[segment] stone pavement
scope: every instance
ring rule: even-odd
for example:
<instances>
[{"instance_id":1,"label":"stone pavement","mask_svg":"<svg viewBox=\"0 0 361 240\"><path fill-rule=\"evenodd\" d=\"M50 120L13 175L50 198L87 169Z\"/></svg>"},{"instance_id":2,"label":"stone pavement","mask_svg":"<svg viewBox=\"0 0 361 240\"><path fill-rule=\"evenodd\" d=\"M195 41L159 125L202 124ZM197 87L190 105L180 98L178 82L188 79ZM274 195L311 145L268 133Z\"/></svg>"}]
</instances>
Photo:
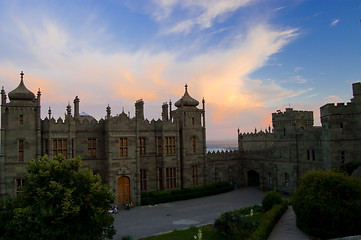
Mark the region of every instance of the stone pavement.
<instances>
[{"instance_id":1,"label":"stone pavement","mask_svg":"<svg viewBox=\"0 0 361 240\"><path fill-rule=\"evenodd\" d=\"M182 201L173 202L149 206L136 207L129 210L120 210L118 214L113 215L115 219L114 226L117 232L113 239L121 239L122 236L132 236L136 238L140 238L149 236L158 235L162 233L173 231L175 229L184 229L193 226L198 226L213 223L216 218L223 212L229 211L256 204L260 205L265 192L253 187L245 187L227 193L206 197Z\"/></svg>"},{"instance_id":2,"label":"stone pavement","mask_svg":"<svg viewBox=\"0 0 361 240\"><path fill-rule=\"evenodd\" d=\"M275 226L268 238L268 240L303 240L310 239L309 237L296 226L296 221L295 214L291 206L290 205L288 209Z\"/></svg>"}]
</instances>

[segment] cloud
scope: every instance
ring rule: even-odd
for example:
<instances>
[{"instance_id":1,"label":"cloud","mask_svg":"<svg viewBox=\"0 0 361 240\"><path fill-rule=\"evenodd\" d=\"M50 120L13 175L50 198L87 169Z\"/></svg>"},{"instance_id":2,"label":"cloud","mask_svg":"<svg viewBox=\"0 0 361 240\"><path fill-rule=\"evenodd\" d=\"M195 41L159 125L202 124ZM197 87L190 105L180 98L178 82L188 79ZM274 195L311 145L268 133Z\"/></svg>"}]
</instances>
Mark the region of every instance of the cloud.
<instances>
[{"instance_id":1,"label":"cloud","mask_svg":"<svg viewBox=\"0 0 361 240\"><path fill-rule=\"evenodd\" d=\"M208 0L158 0L154 2L157 4L157 10L152 14L158 22L169 17L175 10L175 8L180 8L187 12L186 20L182 20L185 15L182 15L182 19L180 20L173 26L168 29L167 33L183 33L188 34L194 27L198 26L201 30L206 29L212 27L214 21L220 17L231 13L237 10L238 8L246 6L250 4L251 0L236 0L230 1Z\"/></svg>"},{"instance_id":2,"label":"cloud","mask_svg":"<svg viewBox=\"0 0 361 240\"><path fill-rule=\"evenodd\" d=\"M79 96L81 102L80 111L84 111L99 119L105 115L105 108L109 103L112 108L112 113L117 114L124 105L125 112L132 111L136 100L141 98L145 100L146 118L160 118L161 103L170 99L175 103L184 92L183 84L188 83L190 94L199 101L205 96L207 107L207 120L210 126L222 126L225 132L230 132L234 126L242 123L241 112L248 112L250 117L245 124L255 125L255 117L259 118L259 126L265 120L268 124L271 110L269 106L291 96L297 96L308 90L292 91L279 85L274 81L265 81L249 78L252 73L266 65L271 56L281 51L287 44L298 36L298 29L279 29L265 23L257 23L252 25L227 47L213 47L191 56L186 60L180 59L184 45L176 51L159 50L155 51L141 47L133 51L125 50L103 51L97 47L99 39L88 39L86 31L103 32L102 28L85 29L81 35L68 29L65 25L53 18L43 16L41 20L31 21L35 18L17 19L12 21L11 35L19 44L17 50L27 57L13 58L0 57L0 77L5 78L8 92L18 85L18 73L23 69L25 73L25 82L28 88L35 92L39 86L42 91L42 102L51 105L54 117L63 113L68 102L72 103L75 96ZM209 6L204 2L161 1L163 5L169 5L169 12L163 15L171 14L175 3L190 7L197 3L203 11L198 26L209 27L217 17L249 2L240 0L231 4L213 2L215 6ZM47 107L43 107L46 116ZM194 27L192 22L190 29Z\"/></svg>"},{"instance_id":3,"label":"cloud","mask_svg":"<svg viewBox=\"0 0 361 240\"><path fill-rule=\"evenodd\" d=\"M339 23L340 19L336 19L332 21L330 25L333 27L335 26Z\"/></svg>"}]
</instances>

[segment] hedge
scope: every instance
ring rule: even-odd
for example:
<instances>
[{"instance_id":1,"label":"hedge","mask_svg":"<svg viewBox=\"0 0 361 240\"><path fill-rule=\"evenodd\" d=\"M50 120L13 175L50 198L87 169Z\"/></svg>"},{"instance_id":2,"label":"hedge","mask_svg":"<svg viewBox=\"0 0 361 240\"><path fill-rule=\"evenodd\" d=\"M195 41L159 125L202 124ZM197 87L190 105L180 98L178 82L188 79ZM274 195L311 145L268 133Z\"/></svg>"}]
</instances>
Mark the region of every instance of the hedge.
<instances>
[{"instance_id":1,"label":"hedge","mask_svg":"<svg viewBox=\"0 0 361 240\"><path fill-rule=\"evenodd\" d=\"M288 208L288 201L286 200L282 200L281 204L275 205L274 204L273 208L266 212L264 214L261 219L261 221L257 229L253 233L249 239L252 240L266 240L276 224L284 213L285 213Z\"/></svg>"},{"instance_id":2,"label":"hedge","mask_svg":"<svg viewBox=\"0 0 361 240\"><path fill-rule=\"evenodd\" d=\"M218 194L230 191L234 189L234 186L228 183L224 182L219 183L201 186L192 187L178 190L164 191L141 192L141 205L151 205L155 204L175 201L182 200L197 198L207 196Z\"/></svg>"}]
</instances>

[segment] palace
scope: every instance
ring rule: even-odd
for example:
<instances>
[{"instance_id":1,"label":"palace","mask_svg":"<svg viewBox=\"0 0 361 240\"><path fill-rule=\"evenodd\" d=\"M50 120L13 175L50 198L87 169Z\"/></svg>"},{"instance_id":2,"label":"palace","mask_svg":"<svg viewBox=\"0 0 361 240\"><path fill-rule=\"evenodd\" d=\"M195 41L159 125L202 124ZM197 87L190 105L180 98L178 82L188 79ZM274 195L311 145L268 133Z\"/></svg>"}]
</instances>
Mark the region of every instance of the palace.
<instances>
[{"instance_id":1,"label":"palace","mask_svg":"<svg viewBox=\"0 0 361 240\"><path fill-rule=\"evenodd\" d=\"M37 159L46 154L51 160L60 153L67 158L79 156L83 159L83 166L100 175L102 179L116 195L118 205L128 200L139 204L142 191L169 190L226 181L239 186L255 185L265 189L273 189L287 193L294 192L299 177L307 171L314 169L323 169L330 170L352 161L361 161L361 116L361 83L353 83L353 99L347 104L327 104L321 108L321 127L314 126L313 111L296 111L288 107L285 112L278 111L272 114L273 127L260 132L242 133L238 130L238 151L207 153L206 142L205 109L205 101L202 99L202 107L198 108L199 102L190 96L186 85L183 97L174 104L176 109L172 111L172 102L161 105L162 110L161 119L149 121L144 116L144 103L142 99L135 102L135 116L131 117L123 112L114 116L109 105L105 108L106 116L98 121L89 115L80 114L80 99L75 96L73 108L68 104L65 118L53 119L50 108L46 118L41 120L41 93L39 89L36 96L24 86L24 73L21 73L20 85L6 95L5 89L1 89L1 143L0 166L0 196L15 196L24 183L23 178L26 173L27 162L31 159Z\"/></svg>"}]
</instances>

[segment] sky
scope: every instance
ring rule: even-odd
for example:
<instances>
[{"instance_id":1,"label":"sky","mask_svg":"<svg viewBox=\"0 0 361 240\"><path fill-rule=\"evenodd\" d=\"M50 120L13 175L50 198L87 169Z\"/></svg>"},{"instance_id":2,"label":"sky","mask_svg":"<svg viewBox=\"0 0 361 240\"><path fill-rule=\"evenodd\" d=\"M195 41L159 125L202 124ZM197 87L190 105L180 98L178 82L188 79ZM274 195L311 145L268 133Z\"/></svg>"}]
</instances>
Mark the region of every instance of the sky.
<instances>
[{"instance_id":1,"label":"sky","mask_svg":"<svg viewBox=\"0 0 361 240\"><path fill-rule=\"evenodd\" d=\"M39 88L41 92L42 118L46 117L50 106L54 118L64 117L68 103L73 107L74 96L80 96L80 112L85 112L98 120L106 116L106 107L110 105L113 117L123 111L134 117L134 104L139 98L144 100L145 117L150 120L161 118L161 103L172 101L173 105L184 93L184 87L187 83L189 94L200 102L205 98L207 140L237 139L237 128L243 133L263 130L272 125L271 113L290 107L296 110L314 111L315 125L320 125L319 108L328 103L348 102L352 97L352 83L361 81L361 0L105 0L101 1L95 0L33 0L0 0L0 82L7 93L16 88L20 80L20 72L24 71L24 81L27 88L36 94Z\"/></svg>"}]
</instances>

